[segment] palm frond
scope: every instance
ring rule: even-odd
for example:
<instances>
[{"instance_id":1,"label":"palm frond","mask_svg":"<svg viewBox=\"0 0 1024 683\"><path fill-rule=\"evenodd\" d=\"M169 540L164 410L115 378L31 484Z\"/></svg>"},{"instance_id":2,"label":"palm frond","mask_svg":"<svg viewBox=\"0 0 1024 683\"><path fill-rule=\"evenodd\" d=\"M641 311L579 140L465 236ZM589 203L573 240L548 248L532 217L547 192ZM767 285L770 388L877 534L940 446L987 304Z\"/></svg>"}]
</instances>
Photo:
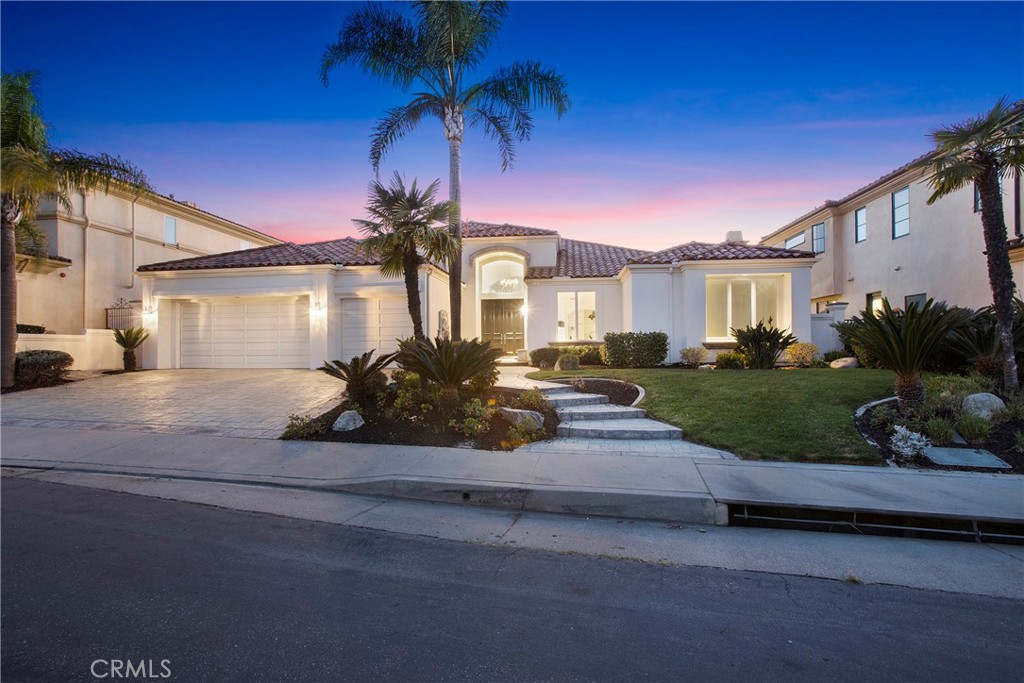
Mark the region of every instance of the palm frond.
<instances>
[{"instance_id":1,"label":"palm frond","mask_svg":"<svg viewBox=\"0 0 1024 683\"><path fill-rule=\"evenodd\" d=\"M423 51L417 30L409 20L393 9L376 3L370 3L349 15L338 35L338 40L326 48L321 58L320 79L325 86L329 84L329 73L339 66L350 63L358 66L365 72L406 91L421 74L423 66Z\"/></svg>"},{"instance_id":2,"label":"palm frond","mask_svg":"<svg viewBox=\"0 0 1024 683\"><path fill-rule=\"evenodd\" d=\"M515 157L515 142L512 131L515 127L510 119L494 111L480 108L474 108L468 112L467 120L471 127L482 127L486 135L497 143L502 161L502 173L512 168ZM525 139L521 134L519 140ZM526 137L530 134L527 130Z\"/></svg>"},{"instance_id":3,"label":"palm frond","mask_svg":"<svg viewBox=\"0 0 1024 683\"><path fill-rule=\"evenodd\" d=\"M434 95L422 93L410 103L388 110L383 118L377 123L371 136L370 162L375 170L379 169L382 159L395 143L416 127L424 116L434 116L440 119L443 115L442 111L443 105Z\"/></svg>"},{"instance_id":4,"label":"palm frond","mask_svg":"<svg viewBox=\"0 0 1024 683\"><path fill-rule=\"evenodd\" d=\"M49 163L57 177L60 192L82 188L108 191L111 185L116 184L128 187L138 192L151 192L152 188L145 174L129 162L119 157L106 154L90 155L71 149L54 149L49 152Z\"/></svg>"},{"instance_id":5,"label":"palm frond","mask_svg":"<svg viewBox=\"0 0 1024 683\"><path fill-rule=\"evenodd\" d=\"M468 89L462 96L467 103L481 102L481 106L523 108L551 108L559 118L571 109L571 100L568 95L566 79L552 68L546 67L535 61L514 62L510 67L502 67L491 77Z\"/></svg>"},{"instance_id":6,"label":"palm frond","mask_svg":"<svg viewBox=\"0 0 1024 683\"><path fill-rule=\"evenodd\" d=\"M452 90L458 91L464 71L477 67L483 61L505 18L508 6L507 2L496 0L479 0L456 2L434 2L427 0L418 0L412 5L424 28L422 35L425 59L429 62L444 67Z\"/></svg>"},{"instance_id":7,"label":"palm frond","mask_svg":"<svg viewBox=\"0 0 1024 683\"><path fill-rule=\"evenodd\" d=\"M35 73L28 71L4 73L0 85L0 140L0 147L4 150L17 146L37 152L44 152L48 147L46 126L42 117L34 91Z\"/></svg>"}]
</instances>

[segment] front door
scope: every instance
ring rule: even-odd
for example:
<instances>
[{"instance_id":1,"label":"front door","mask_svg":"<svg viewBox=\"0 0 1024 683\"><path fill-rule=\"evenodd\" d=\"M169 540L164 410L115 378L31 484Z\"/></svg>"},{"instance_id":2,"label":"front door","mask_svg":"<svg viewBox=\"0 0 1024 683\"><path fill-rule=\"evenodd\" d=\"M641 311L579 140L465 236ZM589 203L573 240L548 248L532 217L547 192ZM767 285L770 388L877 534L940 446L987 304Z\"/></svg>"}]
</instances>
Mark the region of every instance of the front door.
<instances>
[{"instance_id":1,"label":"front door","mask_svg":"<svg viewBox=\"0 0 1024 683\"><path fill-rule=\"evenodd\" d=\"M493 347L501 349L505 354L515 354L518 349L524 348L524 319L521 311L523 303L523 299L486 299L481 301L482 331L482 340L490 342Z\"/></svg>"}]
</instances>

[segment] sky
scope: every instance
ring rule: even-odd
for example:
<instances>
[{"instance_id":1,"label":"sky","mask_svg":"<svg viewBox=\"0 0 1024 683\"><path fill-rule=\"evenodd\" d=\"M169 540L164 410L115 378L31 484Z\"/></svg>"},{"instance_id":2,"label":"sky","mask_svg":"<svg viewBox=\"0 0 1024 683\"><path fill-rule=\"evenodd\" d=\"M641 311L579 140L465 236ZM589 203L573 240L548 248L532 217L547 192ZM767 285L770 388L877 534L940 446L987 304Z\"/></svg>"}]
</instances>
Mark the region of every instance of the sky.
<instances>
[{"instance_id":1,"label":"sky","mask_svg":"<svg viewBox=\"0 0 1024 683\"><path fill-rule=\"evenodd\" d=\"M517 60L540 60L566 77L573 108L559 120L551 111L537 110L532 138L518 146L515 167L503 174L497 147L479 131L467 131L463 149L463 218L552 228L571 238L656 250L692 240L721 241L731 229L754 241L828 200L842 197L930 149L927 132L988 110L1001 96L1024 98L1024 3L514 2L478 78ZM55 145L120 155L145 170L158 191L285 240L306 242L359 234L351 220L362 217L373 170L368 159L370 131L381 114L411 97L348 66L336 69L327 88L318 81L319 59L357 3L309 2L14 2L0 1L0 64L4 71L33 70L39 73L37 92ZM447 197L448 152L439 121L426 120L388 154L381 169L382 179L398 171L423 183L441 178L441 197Z\"/></svg>"}]
</instances>

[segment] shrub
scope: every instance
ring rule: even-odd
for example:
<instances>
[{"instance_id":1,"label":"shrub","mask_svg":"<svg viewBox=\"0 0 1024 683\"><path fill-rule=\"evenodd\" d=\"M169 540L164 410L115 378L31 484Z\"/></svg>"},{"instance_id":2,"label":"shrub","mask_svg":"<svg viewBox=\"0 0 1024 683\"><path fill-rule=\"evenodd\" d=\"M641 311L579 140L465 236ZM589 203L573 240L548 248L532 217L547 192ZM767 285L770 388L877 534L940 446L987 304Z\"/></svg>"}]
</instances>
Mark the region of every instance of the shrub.
<instances>
[{"instance_id":1,"label":"shrub","mask_svg":"<svg viewBox=\"0 0 1024 683\"><path fill-rule=\"evenodd\" d=\"M834 350L823 353L821 358L826 364L830 363L837 359L855 356L852 353L845 350Z\"/></svg>"},{"instance_id":2,"label":"shrub","mask_svg":"<svg viewBox=\"0 0 1024 683\"><path fill-rule=\"evenodd\" d=\"M461 434L470 438L480 437L489 431L491 424L491 419L496 411L476 397L461 405L462 419L453 419L449 421L449 427Z\"/></svg>"},{"instance_id":3,"label":"shrub","mask_svg":"<svg viewBox=\"0 0 1024 683\"><path fill-rule=\"evenodd\" d=\"M402 369L416 373L422 378L439 386L439 406L444 413L449 413L458 401L458 393L463 384L479 375L492 372L502 354L502 350L492 347L489 343L475 340L454 341L442 338L431 340L410 339L399 342L397 361Z\"/></svg>"},{"instance_id":4,"label":"shrub","mask_svg":"<svg viewBox=\"0 0 1024 683\"><path fill-rule=\"evenodd\" d=\"M979 445L984 443L990 435L992 430L992 421L984 417L970 414L963 414L958 419L956 423L956 431L969 443L973 445Z\"/></svg>"},{"instance_id":5,"label":"shrub","mask_svg":"<svg viewBox=\"0 0 1024 683\"><path fill-rule=\"evenodd\" d=\"M42 325L22 324L17 324L16 328L17 334L43 334L46 332L46 328Z\"/></svg>"},{"instance_id":6,"label":"shrub","mask_svg":"<svg viewBox=\"0 0 1024 683\"><path fill-rule=\"evenodd\" d=\"M543 394L538 389L532 389L519 394L519 404L522 409L539 411L543 411L550 408L550 404Z\"/></svg>"},{"instance_id":7,"label":"shrub","mask_svg":"<svg viewBox=\"0 0 1024 683\"><path fill-rule=\"evenodd\" d=\"M548 347L558 349L560 354L567 354L579 356L580 365L602 365L601 351L599 345L560 345L556 347Z\"/></svg>"},{"instance_id":8,"label":"shrub","mask_svg":"<svg viewBox=\"0 0 1024 683\"><path fill-rule=\"evenodd\" d=\"M668 335L663 332L626 332L622 333L607 333L604 338L605 343L602 347L602 353L605 363L613 367L638 368L654 367L662 364L668 353Z\"/></svg>"},{"instance_id":9,"label":"shrub","mask_svg":"<svg viewBox=\"0 0 1024 683\"><path fill-rule=\"evenodd\" d=\"M29 387L51 386L63 382L68 371L74 362L73 356L65 352L56 350L30 350L16 353L15 370L15 383L20 386Z\"/></svg>"},{"instance_id":10,"label":"shrub","mask_svg":"<svg viewBox=\"0 0 1024 683\"><path fill-rule=\"evenodd\" d=\"M562 352L559 348L553 347L544 347L530 351L530 361L532 366L544 369L553 368L559 356Z\"/></svg>"},{"instance_id":11,"label":"shrub","mask_svg":"<svg viewBox=\"0 0 1024 683\"><path fill-rule=\"evenodd\" d=\"M681 349L681 358L684 365L692 367L697 367L707 360L709 353L707 349L703 346L694 346Z\"/></svg>"},{"instance_id":12,"label":"shrub","mask_svg":"<svg viewBox=\"0 0 1024 683\"><path fill-rule=\"evenodd\" d=\"M773 326L768 326L759 321L756 326L748 326L742 329L731 328L731 333L737 342L737 351L747 357L747 363L751 369L773 369L781 353L797 341L796 337Z\"/></svg>"},{"instance_id":13,"label":"shrub","mask_svg":"<svg viewBox=\"0 0 1024 683\"><path fill-rule=\"evenodd\" d=\"M919 454L930 444L928 440L924 435L910 430L898 424L894 429L893 435L890 440L890 446L893 451L898 454L907 457Z\"/></svg>"},{"instance_id":14,"label":"shrub","mask_svg":"<svg viewBox=\"0 0 1024 683\"><path fill-rule=\"evenodd\" d=\"M322 435L326 432L326 425L314 418L295 414L289 415L289 423L279 439L286 440L309 440Z\"/></svg>"},{"instance_id":15,"label":"shrub","mask_svg":"<svg viewBox=\"0 0 1024 683\"><path fill-rule=\"evenodd\" d=\"M871 427L875 429L882 429L889 432L896 420L896 413L893 407L889 404L881 405L875 407L871 414L870 423Z\"/></svg>"},{"instance_id":16,"label":"shrub","mask_svg":"<svg viewBox=\"0 0 1024 683\"><path fill-rule=\"evenodd\" d=\"M933 443L941 445L949 444L953 441L955 430L953 422L948 419L940 417L933 417L925 422L924 428L927 435Z\"/></svg>"},{"instance_id":17,"label":"shrub","mask_svg":"<svg viewBox=\"0 0 1024 683\"><path fill-rule=\"evenodd\" d=\"M991 378L976 374L966 376L948 375L931 376L924 380L926 392L925 413L944 413L952 416L960 413L962 403L964 398L969 395L975 393L990 391L994 388L994 382Z\"/></svg>"},{"instance_id":18,"label":"shrub","mask_svg":"<svg viewBox=\"0 0 1024 683\"><path fill-rule=\"evenodd\" d=\"M1014 434L1014 440L1015 444L1014 449L1019 452L1024 452L1024 431L1016 431Z\"/></svg>"},{"instance_id":19,"label":"shrub","mask_svg":"<svg viewBox=\"0 0 1024 683\"><path fill-rule=\"evenodd\" d=\"M784 351L783 358L787 363L801 367L809 367L813 365L818 352L818 347L812 343L800 342L795 342Z\"/></svg>"},{"instance_id":20,"label":"shrub","mask_svg":"<svg viewBox=\"0 0 1024 683\"><path fill-rule=\"evenodd\" d=\"M137 361L135 349L137 348L149 338L150 333L142 327L133 327L124 329L114 329L114 342L123 348L123 364L125 372L134 372L137 368Z\"/></svg>"},{"instance_id":21,"label":"shrub","mask_svg":"<svg viewBox=\"0 0 1024 683\"><path fill-rule=\"evenodd\" d=\"M573 370L578 370L580 366L580 360L579 356L572 354L563 354L557 359L556 368L560 370L572 371Z\"/></svg>"},{"instance_id":22,"label":"shrub","mask_svg":"<svg viewBox=\"0 0 1024 683\"><path fill-rule=\"evenodd\" d=\"M745 357L741 353L726 351L717 353L716 362L717 369L738 370L743 370L745 366Z\"/></svg>"},{"instance_id":23,"label":"shrub","mask_svg":"<svg viewBox=\"0 0 1024 683\"><path fill-rule=\"evenodd\" d=\"M483 370L469 379L468 386L472 392L480 394L487 392L497 383L500 375L497 365Z\"/></svg>"},{"instance_id":24,"label":"shrub","mask_svg":"<svg viewBox=\"0 0 1024 683\"><path fill-rule=\"evenodd\" d=\"M524 421L518 425L513 425L509 427L505 438L502 442L502 446L513 449L519 446L524 445L543 437L544 433L543 428L536 428L531 421Z\"/></svg>"},{"instance_id":25,"label":"shrub","mask_svg":"<svg viewBox=\"0 0 1024 683\"><path fill-rule=\"evenodd\" d=\"M383 390L387 382L387 378L382 371L384 367L394 359L397 354L386 354L372 360L375 351L371 350L359 356L353 357L349 363L337 360L324 363L319 369L329 375L346 382L346 392L350 401L366 407L378 393Z\"/></svg>"}]
</instances>

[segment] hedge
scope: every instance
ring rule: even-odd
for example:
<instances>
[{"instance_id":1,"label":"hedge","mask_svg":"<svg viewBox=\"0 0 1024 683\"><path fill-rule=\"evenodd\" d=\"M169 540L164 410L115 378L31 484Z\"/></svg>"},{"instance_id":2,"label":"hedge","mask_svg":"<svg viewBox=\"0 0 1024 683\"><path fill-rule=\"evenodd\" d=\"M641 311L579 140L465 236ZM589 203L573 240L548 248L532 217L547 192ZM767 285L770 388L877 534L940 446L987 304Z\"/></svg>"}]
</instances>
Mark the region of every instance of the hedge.
<instances>
[{"instance_id":1,"label":"hedge","mask_svg":"<svg viewBox=\"0 0 1024 683\"><path fill-rule=\"evenodd\" d=\"M605 363L613 367L635 368L654 367L663 363L668 353L668 338L665 332L625 332L623 333L607 333L604 338L605 343L602 347L602 353Z\"/></svg>"},{"instance_id":2,"label":"hedge","mask_svg":"<svg viewBox=\"0 0 1024 683\"><path fill-rule=\"evenodd\" d=\"M20 386L30 387L49 386L61 383L65 379L65 375L74 362L73 356L65 352L56 350L31 350L17 353L15 365L15 383Z\"/></svg>"},{"instance_id":3,"label":"hedge","mask_svg":"<svg viewBox=\"0 0 1024 683\"><path fill-rule=\"evenodd\" d=\"M544 347L530 351L530 362L532 366L540 368L553 368L562 352L561 348L549 347Z\"/></svg>"},{"instance_id":4,"label":"hedge","mask_svg":"<svg viewBox=\"0 0 1024 683\"><path fill-rule=\"evenodd\" d=\"M43 334L46 332L46 328L42 325L24 324L17 324L17 334Z\"/></svg>"},{"instance_id":5,"label":"hedge","mask_svg":"<svg viewBox=\"0 0 1024 683\"><path fill-rule=\"evenodd\" d=\"M578 356L581 365L603 365L603 362L599 345L569 345L555 347L563 354L568 354Z\"/></svg>"}]
</instances>

